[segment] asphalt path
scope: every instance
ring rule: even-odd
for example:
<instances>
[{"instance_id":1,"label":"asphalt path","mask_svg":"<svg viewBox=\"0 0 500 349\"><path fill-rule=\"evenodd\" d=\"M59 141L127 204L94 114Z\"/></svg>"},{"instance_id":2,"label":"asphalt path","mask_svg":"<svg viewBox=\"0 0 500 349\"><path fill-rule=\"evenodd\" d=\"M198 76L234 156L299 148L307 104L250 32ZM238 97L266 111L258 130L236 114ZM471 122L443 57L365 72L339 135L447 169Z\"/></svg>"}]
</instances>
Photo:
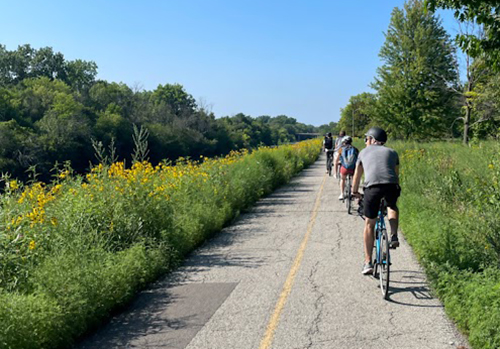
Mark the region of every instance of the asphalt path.
<instances>
[{"instance_id":1,"label":"asphalt path","mask_svg":"<svg viewBox=\"0 0 500 349\"><path fill-rule=\"evenodd\" d=\"M396 348L469 348L468 344L445 314L442 305L431 293L424 274L402 234L401 246L391 253L392 265L389 301L382 298L377 278L361 275L363 260L362 234L363 220L355 215L348 215L344 206L338 199L340 191L336 179L325 175L325 156L271 195L258 201L256 205L191 255L179 269L140 294L129 308L77 346L82 349L99 348L160 348L185 349L232 348L251 349Z\"/></svg>"}]
</instances>

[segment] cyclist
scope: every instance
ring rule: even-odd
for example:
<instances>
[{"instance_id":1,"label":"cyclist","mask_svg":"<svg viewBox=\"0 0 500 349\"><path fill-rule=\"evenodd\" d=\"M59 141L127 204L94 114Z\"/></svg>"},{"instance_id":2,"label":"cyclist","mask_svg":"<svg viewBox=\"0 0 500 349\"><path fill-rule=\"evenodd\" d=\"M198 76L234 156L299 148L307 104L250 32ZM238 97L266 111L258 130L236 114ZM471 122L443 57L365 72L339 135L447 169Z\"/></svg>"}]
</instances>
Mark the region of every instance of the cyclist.
<instances>
[{"instance_id":1,"label":"cyclist","mask_svg":"<svg viewBox=\"0 0 500 349\"><path fill-rule=\"evenodd\" d=\"M329 169L328 166L330 160L332 164L333 163L333 159L334 143L331 132L328 132L323 141L323 148L327 155L326 169L326 173L329 173Z\"/></svg>"},{"instance_id":2,"label":"cyclist","mask_svg":"<svg viewBox=\"0 0 500 349\"><path fill-rule=\"evenodd\" d=\"M334 163L337 164L338 152L342 144L342 139L346 134L344 130L340 131L338 137L336 138L334 152ZM338 166L336 165L334 169L335 171L335 176L338 180L337 176L338 170Z\"/></svg>"},{"instance_id":3,"label":"cyclist","mask_svg":"<svg viewBox=\"0 0 500 349\"><path fill-rule=\"evenodd\" d=\"M365 135L365 140L366 148L359 153L357 164L353 180L353 195L359 197L361 196L358 191L362 174L365 173L364 192L364 212L365 217L364 238L365 261L362 272L365 275L373 273L372 256L372 252L374 241L374 229L381 200L384 198L387 204L388 215L391 231L391 238L390 247L395 248L399 246L399 242L397 233L399 212L396 204L401 190L399 186L399 158L397 152L392 149L385 146L387 139L387 134L383 129L376 127L371 127Z\"/></svg>"},{"instance_id":4,"label":"cyclist","mask_svg":"<svg viewBox=\"0 0 500 349\"><path fill-rule=\"evenodd\" d=\"M347 175L354 175L355 170L358 156L359 150L352 145L352 138L349 136L344 136L341 143L342 144L338 152L338 156L336 157L335 168L340 165L340 172L341 176L340 187L341 192L340 193L339 200L343 200L344 198L345 183Z\"/></svg>"}]
</instances>

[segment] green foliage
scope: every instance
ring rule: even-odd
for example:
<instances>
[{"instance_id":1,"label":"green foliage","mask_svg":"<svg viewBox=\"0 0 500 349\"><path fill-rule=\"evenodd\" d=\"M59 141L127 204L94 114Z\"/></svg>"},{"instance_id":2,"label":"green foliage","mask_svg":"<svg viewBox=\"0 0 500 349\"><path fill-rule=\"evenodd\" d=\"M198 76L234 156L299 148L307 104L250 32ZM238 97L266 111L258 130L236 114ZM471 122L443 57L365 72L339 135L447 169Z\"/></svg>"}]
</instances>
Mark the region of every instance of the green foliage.
<instances>
[{"instance_id":1,"label":"green foliage","mask_svg":"<svg viewBox=\"0 0 500 349\"><path fill-rule=\"evenodd\" d=\"M470 343L476 348L498 348L500 344L500 319L499 315L500 295L500 223L497 218L500 207L500 163L497 156L500 151L498 143L489 141L480 143L471 147L465 147L457 143L393 143L394 148L400 153L402 195L400 200L401 220L401 228L427 272L433 287L444 303L446 310L464 332L468 333Z\"/></svg>"},{"instance_id":2,"label":"green foliage","mask_svg":"<svg viewBox=\"0 0 500 349\"><path fill-rule=\"evenodd\" d=\"M369 93L363 93L351 97L347 106L341 110L341 117L338 124L338 128L346 131L350 135L354 137L362 137L367 130L371 127L376 117L376 95Z\"/></svg>"},{"instance_id":3,"label":"green foliage","mask_svg":"<svg viewBox=\"0 0 500 349\"><path fill-rule=\"evenodd\" d=\"M474 94L470 97L473 101L473 118L471 121L471 132L473 137L477 138L500 137L500 107L499 103L500 93L500 74L492 74L482 79L482 81L478 83L474 90Z\"/></svg>"},{"instance_id":4,"label":"green foliage","mask_svg":"<svg viewBox=\"0 0 500 349\"><path fill-rule=\"evenodd\" d=\"M433 11L439 7L454 10L455 17L461 22L475 22L484 27L484 35L479 36L465 33L457 35L457 41L462 50L473 57L482 57L486 59L489 65L499 70L500 66L500 24L498 20L498 15L500 10L498 1L490 0L426 0L427 8Z\"/></svg>"},{"instance_id":5,"label":"green foliage","mask_svg":"<svg viewBox=\"0 0 500 349\"><path fill-rule=\"evenodd\" d=\"M69 347L75 338L96 327L116 309L125 305L138 290L178 263L181 258L203 242L261 196L271 192L275 187L286 182L295 174L316 160L319 154L320 140L313 140L292 145L273 148L263 147L250 153L246 151L232 153L224 158L214 159L203 158L196 162L180 159L175 167L166 162L156 166L143 162L137 162L128 170L122 162L97 166L84 178L74 175L68 166L59 169L52 185L37 183L24 187L20 182L5 177L6 193L1 197L0 226L5 233L0 236L0 347L5 348L46 348Z\"/></svg>"},{"instance_id":6,"label":"green foliage","mask_svg":"<svg viewBox=\"0 0 500 349\"><path fill-rule=\"evenodd\" d=\"M183 86L179 84L168 84L162 85L160 84L157 89L152 92L151 96L151 100L155 106L164 105L168 108L169 112L174 114L178 116L186 114L192 114L197 107L195 100L192 96L185 91Z\"/></svg>"},{"instance_id":7,"label":"green foliage","mask_svg":"<svg viewBox=\"0 0 500 349\"><path fill-rule=\"evenodd\" d=\"M373 86L376 90L378 99L376 115L378 124L386 128L393 136L406 139L415 138L428 138L446 135L458 113L455 102L455 95L449 86L457 83L458 79L455 57L455 51L448 35L442 26L439 19L431 13L426 12L423 3L419 0L408 0L403 9L395 8L393 11L385 42L380 52L380 56L384 63L378 70L378 76Z\"/></svg>"},{"instance_id":8,"label":"green foliage","mask_svg":"<svg viewBox=\"0 0 500 349\"><path fill-rule=\"evenodd\" d=\"M97 65L93 62L88 62L80 60L72 61L66 61L61 53L54 53L51 47L41 48L37 50L28 45L19 46L17 50L13 51L6 50L5 46L0 45L0 86L14 85L19 83L28 78L45 77L52 80L58 79L75 88L80 91L91 84L94 80L97 73Z\"/></svg>"},{"instance_id":9,"label":"green foliage","mask_svg":"<svg viewBox=\"0 0 500 349\"><path fill-rule=\"evenodd\" d=\"M340 132L340 128L339 124L334 122L329 122L331 123L319 126L317 132L322 136L329 132L332 132L332 134L337 134Z\"/></svg>"},{"instance_id":10,"label":"green foliage","mask_svg":"<svg viewBox=\"0 0 500 349\"><path fill-rule=\"evenodd\" d=\"M265 116L254 118L243 114L217 119L204 104L199 105L180 83L159 85L154 91L144 91L119 83L96 80L97 67L95 63L80 60L66 61L61 53L56 53L48 47L37 50L28 45L21 46L12 52L0 45L0 122L16 122L19 127L9 126L9 138L1 137L5 148L0 156L0 172L9 172L24 180L28 179L24 172L31 166L36 165L42 180L50 181L50 171L56 162L71 161L73 168L80 173L86 172L93 157L92 139L102 142L103 148L108 148L113 141L116 157L130 162L134 147L133 136L133 125L147 129L151 135L149 139L150 159L155 165L165 159L174 161L179 157L217 156L241 148L256 148L262 145L277 145L296 141L296 134L300 132L315 132L315 127L297 122L294 118L281 115L274 117Z\"/></svg>"}]
</instances>

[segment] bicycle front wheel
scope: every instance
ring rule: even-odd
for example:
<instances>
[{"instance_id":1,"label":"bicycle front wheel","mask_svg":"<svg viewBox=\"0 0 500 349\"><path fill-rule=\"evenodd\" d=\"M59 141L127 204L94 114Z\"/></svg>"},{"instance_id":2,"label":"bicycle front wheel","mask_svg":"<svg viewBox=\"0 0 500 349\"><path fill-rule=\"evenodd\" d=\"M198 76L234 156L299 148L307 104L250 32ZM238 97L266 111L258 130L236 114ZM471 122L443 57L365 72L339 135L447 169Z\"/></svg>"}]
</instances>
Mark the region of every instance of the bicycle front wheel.
<instances>
[{"instance_id":1,"label":"bicycle front wheel","mask_svg":"<svg viewBox=\"0 0 500 349\"><path fill-rule=\"evenodd\" d=\"M380 253L379 266L378 264L379 270L379 278L381 291L384 298L388 299L389 290L390 268L391 263L390 262L389 242L388 237L387 230L383 229L381 232L380 241Z\"/></svg>"},{"instance_id":2,"label":"bicycle front wheel","mask_svg":"<svg viewBox=\"0 0 500 349\"><path fill-rule=\"evenodd\" d=\"M351 177L349 176L347 176L345 186L345 190L346 206L348 214L351 214L352 203L351 192Z\"/></svg>"}]
</instances>

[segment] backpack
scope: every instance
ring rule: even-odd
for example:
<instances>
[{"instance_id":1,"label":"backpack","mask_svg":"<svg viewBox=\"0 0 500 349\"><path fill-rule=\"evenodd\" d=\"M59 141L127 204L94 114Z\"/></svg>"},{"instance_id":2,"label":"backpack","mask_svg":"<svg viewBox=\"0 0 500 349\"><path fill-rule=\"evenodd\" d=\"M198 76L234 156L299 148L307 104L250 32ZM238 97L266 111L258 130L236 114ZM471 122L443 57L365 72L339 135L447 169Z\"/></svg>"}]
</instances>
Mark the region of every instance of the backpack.
<instances>
[{"instance_id":1,"label":"backpack","mask_svg":"<svg viewBox=\"0 0 500 349\"><path fill-rule=\"evenodd\" d=\"M332 137L325 137L325 145L324 143L325 149L332 149L333 147L333 141Z\"/></svg>"},{"instance_id":2,"label":"backpack","mask_svg":"<svg viewBox=\"0 0 500 349\"><path fill-rule=\"evenodd\" d=\"M353 170L355 169L358 156L358 150L354 147L350 145L349 145L342 148L342 151L340 160L343 167L349 170Z\"/></svg>"}]
</instances>

